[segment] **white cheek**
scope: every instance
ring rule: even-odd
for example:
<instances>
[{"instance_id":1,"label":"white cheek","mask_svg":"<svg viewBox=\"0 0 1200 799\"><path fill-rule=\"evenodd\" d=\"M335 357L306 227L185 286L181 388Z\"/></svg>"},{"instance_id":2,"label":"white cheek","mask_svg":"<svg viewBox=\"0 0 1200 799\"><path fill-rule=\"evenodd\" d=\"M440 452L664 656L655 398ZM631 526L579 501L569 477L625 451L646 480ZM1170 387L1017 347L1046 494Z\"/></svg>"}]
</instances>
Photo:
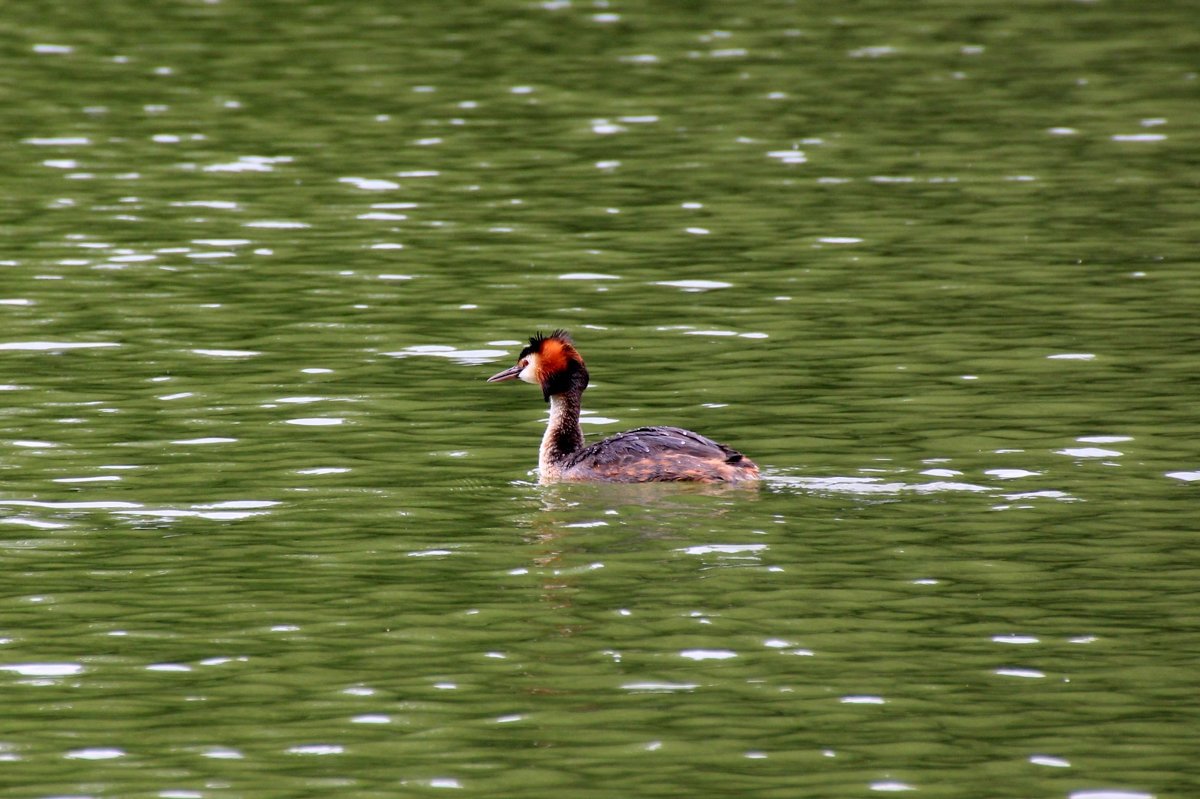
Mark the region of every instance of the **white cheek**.
<instances>
[{"instance_id":1,"label":"white cheek","mask_svg":"<svg viewBox=\"0 0 1200 799\"><path fill-rule=\"evenodd\" d=\"M536 377L537 367L537 357L531 354L528 358L527 366L519 373L519 378L523 381L529 383L536 384L540 382Z\"/></svg>"}]
</instances>

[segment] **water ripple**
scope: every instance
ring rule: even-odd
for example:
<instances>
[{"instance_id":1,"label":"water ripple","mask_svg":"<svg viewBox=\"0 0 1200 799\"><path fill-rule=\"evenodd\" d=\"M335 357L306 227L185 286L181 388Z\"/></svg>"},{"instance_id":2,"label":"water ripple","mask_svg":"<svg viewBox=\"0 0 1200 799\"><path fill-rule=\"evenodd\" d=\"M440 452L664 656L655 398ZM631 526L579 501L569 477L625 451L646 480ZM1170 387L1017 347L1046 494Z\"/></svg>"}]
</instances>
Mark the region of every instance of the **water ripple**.
<instances>
[{"instance_id":1,"label":"water ripple","mask_svg":"<svg viewBox=\"0 0 1200 799\"><path fill-rule=\"evenodd\" d=\"M75 349L120 347L120 344L112 342L72 342L50 341L19 341L0 343L0 350L15 351L44 351L52 353Z\"/></svg>"}]
</instances>

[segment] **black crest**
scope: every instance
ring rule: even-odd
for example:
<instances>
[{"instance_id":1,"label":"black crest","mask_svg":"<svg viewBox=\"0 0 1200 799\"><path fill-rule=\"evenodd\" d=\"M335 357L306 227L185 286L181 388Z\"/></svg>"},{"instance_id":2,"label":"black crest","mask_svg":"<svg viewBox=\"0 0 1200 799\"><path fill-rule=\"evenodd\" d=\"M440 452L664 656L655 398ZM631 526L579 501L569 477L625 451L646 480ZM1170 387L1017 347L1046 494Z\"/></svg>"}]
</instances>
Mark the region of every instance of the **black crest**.
<instances>
[{"instance_id":1,"label":"black crest","mask_svg":"<svg viewBox=\"0 0 1200 799\"><path fill-rule=\"evenodd\" d=\"M536 353L540 352L542 346L545 341L552 338L560 340L573 345L573 339L567 330L559 328L554 330L551 334L545 334L539 331L529 338L529 346L525 347L519 354L518 358L523 358L532 353Z\"/></svg>"}]
</instances>

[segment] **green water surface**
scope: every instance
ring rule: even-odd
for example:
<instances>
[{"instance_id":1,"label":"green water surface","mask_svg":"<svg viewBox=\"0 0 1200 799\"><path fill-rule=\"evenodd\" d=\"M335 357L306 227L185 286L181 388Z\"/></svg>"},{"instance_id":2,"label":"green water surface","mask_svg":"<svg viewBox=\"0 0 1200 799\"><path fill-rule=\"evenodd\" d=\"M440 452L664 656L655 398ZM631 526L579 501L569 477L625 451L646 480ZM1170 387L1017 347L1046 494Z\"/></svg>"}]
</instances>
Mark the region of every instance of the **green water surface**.
<instances>
[{"instance_id":1,"label":"green water surface","mask_svg":"<svg viewBox=\"0 0 1200 799\"><path fill-rule=\"evenodd\" d=\"M927 797L1138 799L1200 796L1200 568L1198 492L1200 30L1194 2L514 2L107 1L7 3L0 21L0 666L0 797L758 797L848 799L900 792ZM534 330L569 327L593 374L583 417L590 438L645 424L684 425L745 451L765 472L757 489L537 484L533 469L546 409L535 387L486 384Z\"/></svg>"}]
</instances>

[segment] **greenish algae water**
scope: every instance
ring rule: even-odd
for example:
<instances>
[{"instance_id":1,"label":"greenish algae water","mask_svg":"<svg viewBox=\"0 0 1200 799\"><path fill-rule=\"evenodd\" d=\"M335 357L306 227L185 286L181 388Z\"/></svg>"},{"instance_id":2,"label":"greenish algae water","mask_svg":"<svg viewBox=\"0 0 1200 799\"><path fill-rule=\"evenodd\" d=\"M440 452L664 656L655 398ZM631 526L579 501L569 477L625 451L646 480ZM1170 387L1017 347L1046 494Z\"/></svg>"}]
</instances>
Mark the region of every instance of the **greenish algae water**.
<instances>
[{"instance_id":1,"label":"greenish algae water","mask_svg":"<svg viewBox=\"0 0 1200 799\"><path fill-rule=\"evenodd\" d=\"M1197 147L1200 33L1189 2L764 4L224 2L21 4L5 12L0 365L0 691L0 797L581 796L1044 797L1122 799L1195 795L1200 561L1197 551ZM570 327L593 373L584 427L592 438L644 424L685 425L746 451L766 474L760 487L537 486L532 472L545 409L534 387L485 385L536 328Z\"/></svg>"}]
</instances>

